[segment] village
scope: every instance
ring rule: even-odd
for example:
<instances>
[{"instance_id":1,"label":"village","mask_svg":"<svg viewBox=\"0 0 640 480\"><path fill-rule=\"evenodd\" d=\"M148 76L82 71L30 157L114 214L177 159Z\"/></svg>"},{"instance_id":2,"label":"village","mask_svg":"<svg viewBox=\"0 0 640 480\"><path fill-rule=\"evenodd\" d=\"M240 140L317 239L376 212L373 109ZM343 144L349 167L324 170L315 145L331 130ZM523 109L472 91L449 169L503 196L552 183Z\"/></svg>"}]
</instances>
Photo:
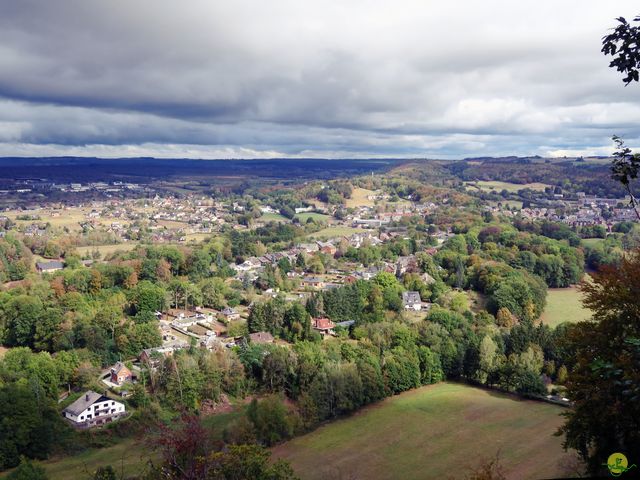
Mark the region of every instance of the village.
<instances>
[{"instance_id":1,"label":"village","mask_svg":"<svg viewBox=\"0 0 640 480\"><path fill-rule=\"evenodd\" d=\"M278 297L287 302L306 302L315 293L329 291L362 280L369 281L384 272L400 279L407 273L417 274L424 285L432 285L436 281L429 273L421 272L417 254L400 255L392 261L384 259L369 263L343 257L345 253L411 238L407 223L413 218L426 218L445 207L465 211L464 206L450 207L446 198L443 202L418 202L408 198L392 202L389 195L381 191L363 191L358 192L361 202L338 214L338 207L314 202L294 209L295 216L291 220L281 215L277 207L267 203L241 201L235 198L217 199L201 195L167 196L157 194L144 198L116 198L69 204L45 204L20 210L6 210L0 217L0 223L5 225L2 236L13 230L26 238L49 240L73 235L96 242L107 239L108 245L78 243L77 249L82 253L81 265L87 267L106 261L100 250L109 247L111 252L147 244L192 244L229 231L246 232L264 227L273 222L305 225L310 232L306 238L276 250L270 249L259 255L238 257L229 280L245 286L257 286L264 275L282 265L299 265L299 259L320 256L336 260L329 269L319 271L307 262L304 267L287 269L286 280L290 286L285 292L270 286L255 288L259 296L247 304L233 304L219 309L169 302L170 308L154 312L162 345L143 349L134 357L124 358L103 370L98 380L104 392L88 391L63 410L63 416L73 426L81 429L98 427L127 416L125 404L121 400L130 396L133 386L142 380L141 370L152 371L177 351L198 348L213 351L251 345L287 344L267 331L246 332L246 324L255 301ZM505 202L481 207L483 211L502 216L526 220L562 222L572 227L603 226L608 232L616 222L633 220L633 211L625 206L625 199L605 199L579 194L577 200L555 198L552 205L517 209ZM336 322L323 316L311 317L311 328L321 339L345 335L357 318ZM432 307L431 299L422 299L419 291L407 290L401 294L402 309L408 317L423 318ZM55 258L55 250L52 255L40 255L35 258L35 270L42 275L52 274L66 268L66 258ZM450 228L434 228L429 234L431 245L422 251L431 257L454 234ZM83 186L71 185L71 191L84 192ZM117 188L136 189L124 183Z\"/></svg>"}]
</instances>

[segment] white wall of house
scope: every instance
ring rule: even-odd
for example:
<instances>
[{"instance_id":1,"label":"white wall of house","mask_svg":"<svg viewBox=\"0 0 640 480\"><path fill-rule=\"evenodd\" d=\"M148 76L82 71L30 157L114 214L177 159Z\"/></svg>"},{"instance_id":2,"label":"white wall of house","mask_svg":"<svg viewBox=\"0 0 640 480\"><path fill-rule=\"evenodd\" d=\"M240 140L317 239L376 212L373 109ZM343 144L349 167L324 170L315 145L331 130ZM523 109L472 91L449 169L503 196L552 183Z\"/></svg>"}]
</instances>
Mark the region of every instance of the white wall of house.
<instances>
[{"instance_id":1,"label":"white wall of house","mask_svg":"<svg viewBox=\"0 0 640 480\"><path fill-rule=\"evenodd\" d=\"M109 401L97 402L93 404L78 415L74 415L70 412L66 411L64 416L68 419L78 423L82 422L125 412L125 405L119 402L110 399Z\"/></svg>"}]
</instances>

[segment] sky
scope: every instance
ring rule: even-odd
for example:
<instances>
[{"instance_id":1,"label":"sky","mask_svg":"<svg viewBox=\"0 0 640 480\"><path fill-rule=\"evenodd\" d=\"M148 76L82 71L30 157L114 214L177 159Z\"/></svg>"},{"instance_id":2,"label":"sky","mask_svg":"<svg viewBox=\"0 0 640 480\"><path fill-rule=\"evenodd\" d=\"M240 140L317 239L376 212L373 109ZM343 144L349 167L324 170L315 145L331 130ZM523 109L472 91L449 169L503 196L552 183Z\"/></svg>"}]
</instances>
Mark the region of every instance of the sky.
<instances>
[{"instance_id":1,"label":"sky","mask_svg":"<svg viewBox=\"0 0 640 480\"><path fill-rule=\"evenodd\" d=\"M370 158L375 157L444 158L514 155L570 156L611 154L613 133L623 136L631 146L640 145L640 84L624 85L621 75L608 67L609 59L600 54L601 40L620 15L630 19L640 13L638 1L566 0L477 1L243 0L73 0L0 0L0 156L51 156L64 155L110 157L154 156L160 158L275 158L279 157Z\"/></svg>"}]
</instances>

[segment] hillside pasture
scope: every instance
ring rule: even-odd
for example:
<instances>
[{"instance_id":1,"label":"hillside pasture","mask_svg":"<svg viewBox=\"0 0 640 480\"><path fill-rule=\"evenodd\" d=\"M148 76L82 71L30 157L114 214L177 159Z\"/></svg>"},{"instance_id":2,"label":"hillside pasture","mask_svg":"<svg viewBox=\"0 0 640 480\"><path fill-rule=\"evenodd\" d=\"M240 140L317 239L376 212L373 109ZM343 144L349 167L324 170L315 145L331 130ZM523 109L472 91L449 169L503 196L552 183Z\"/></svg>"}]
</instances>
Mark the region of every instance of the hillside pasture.
<instances>
[{"instance_id":1,"label":"hillside pasture","mask_svg":"<svg viewBox=\"0 0 640 480\"><path fill-rule=\"evenodd\" d=\"M343 236L348 236L352 235L356 233L360 233L363 231L357 228L345 226L331 226L309 235L309 238L333 238Z\"/></svg>"},{"instance_id":2,"label":"hillside pasture","mask_svg":"<svg viewBox=\"0 0 640 480\"><path fill-rule=\"evenodd\" d=\"M350 198L345 200L345 206L348 208L354 208L366 206L375 206L375 201L368 198L369 196L379 194L379 192L362 188L354 188Z\"/></svg>"},{"instance_id":3,"label":"hillside pasture","mask_svg":"<svg viewBox=\"0 0 640 480\"><path fill-rule=\"evenodd\" d=\"M85 479L91 479L98 467L110 465L115 469L119 478L131 478L142 474L150 460L157 464L160 460L160 453L150 448L149 443L144 439L126 438L111 446L103 448L92 448L71 456L55 457L38 463L44 468L50 480ZM230 422L242 416L245 408L239 407L234 407L234 411L230 413L222 413L204 417L203 422L204 427L212 431L212 438L217 440L222 439L224 430ZM0 478L4 477L8 472L0 473Z\"/></svg>"},{"instance_id":4,"label":"hillside pasture","mask_svg":"<svg viewBox=\"0 0 640 480\"><path fill-rule=\"evenodd\" d=\"M490 391L453 383L442 383L411 391L386 399L351 416L325 425L306 435L296 438L273 449L274 457L289 460L297 474L304 480L318 480L326 478L352 478L376 480L389 479L427 479L462 478L481 463L498 456L508 479L524 479L547 478L572 475L573 456L562 449L562 439L552 435L563 422L562 407L540 402L524 400Z\"/></svg>"},{"instance_id":5,"label":"hillside pasture","mask_svg":"<svg viewBox=\"0 0 640 480\"><path fill-rule=\"evenodd\" d=\"M39 463L45 470L49 480L86 479L91 479L98 467L110 465L115 469L119 478L128 478L143 474L148 460L158 461L158 454L151 451L143 442L132 439L125 439L112 446L98 449L88 449L78 454L61 458L53 458ZM0 477L5 477L8 472L4 472Z\"/></svg>"},{"instance_id":6,"label":"hillside pasture","mask_svg":"<svg viewBox=\"0 0 640 480\"><path fill-rule=\"evenodd\" d=\"M548 325L553 328L564 322L576 322L586 320L590 318L591 314L590 310L584 308L581 302L582 296L577 287L571 287L567 288L548 288L547 303L541 318L542 323Z\"/></svg>"},{"instance_id":7,"label":"hillside pasture","mask_svg":"<svg viewBox=\"0 0 640 480\"><path fill-rule=\"evenodd\" d=\"M301 223L306 223L310 217L316 222L321 221L326 222L332 218L331 216L314 212L305 212L303 213L299 213L295 215L295 218L298 218Z\"/></svg>"},{"instance_id":8,"label":"hillside pasture","mask_svg":"<svg viewBox=\"0 0 640 480\"><path fill-rule=\"evenodd\" d=\"M288 222L289 220L285 217L282 215L278 213L265 213L258 219L264 222L269 222L273 221L280 222Z\"/></svg>"},{"instance_id":9,"label":"hillside pasture","mask_svg":"<svg viewBox=\"0 0 640 480\"><path fill-rule=\"evenodd\" d=\"M590 247L594 247L603 242L604 242L604 238L585 238L581 240L581 243L585 246Z\"/></svg>"},{"instance_id":10,"label":"hillside pasture","mask_svg":"<svg viewBox=\"0 0 640 480\"><path fill-rule=\"evenodd\" d=\"M101 258L104 258L116 252L126 252L130 251L134 249L138 246L138 242L127 243L110 245L88 246L76 247L76 249L79 255L83 256L88 255L90 256L93 252L97 250L101 254Z\"/></svg>"},{"instance_id":11,"label":"hillside pasture","mask_svg":"<svg viewBox=\"0 0 640 480\"><path fill-rule=\"evenodd\" d=\"M537 191L544 191L549 185L542 183L517 184L508 182L496 181L476 181L474 182L467 182L467 188L475 188L482 191L489 192L493 191L498 193L504 190L510 193L516 193L520 190L525 189L529 189Z\"/></svg>"},{"instance_id":12,"label":"hillside pasture","mask_svg":"<svg viewBox=\"0 0 640 480\"><path fill-rule=\"evenodd\" d=\"M86 220L85 214L91 209L73 207L63 210L39 209L35 210L13 211L3 213L20 227L32 224L44 224L48 223L55 228L67 228L72 232L81 232L80 223ZM17 216L30 215L40 218L37 220L18 220Z\"/></svg>"}]
</instances>

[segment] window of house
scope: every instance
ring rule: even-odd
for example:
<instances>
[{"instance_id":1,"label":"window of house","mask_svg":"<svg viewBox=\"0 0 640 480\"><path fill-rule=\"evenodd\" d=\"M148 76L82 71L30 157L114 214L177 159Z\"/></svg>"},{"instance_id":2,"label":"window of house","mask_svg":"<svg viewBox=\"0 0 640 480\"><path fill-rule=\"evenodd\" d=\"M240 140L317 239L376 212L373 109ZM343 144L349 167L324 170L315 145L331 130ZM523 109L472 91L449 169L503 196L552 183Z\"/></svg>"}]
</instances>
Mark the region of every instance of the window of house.
<instances>
[{"instance_id":1,"label":"window of house","mask_svg":"<svg viewBox=\"0 0 640 480\"><path fill-rule=\"evenodd\" d=\"M84 420L84 416L82 416L81 415L80 420Z\"/></svg>"}]
</instances>

